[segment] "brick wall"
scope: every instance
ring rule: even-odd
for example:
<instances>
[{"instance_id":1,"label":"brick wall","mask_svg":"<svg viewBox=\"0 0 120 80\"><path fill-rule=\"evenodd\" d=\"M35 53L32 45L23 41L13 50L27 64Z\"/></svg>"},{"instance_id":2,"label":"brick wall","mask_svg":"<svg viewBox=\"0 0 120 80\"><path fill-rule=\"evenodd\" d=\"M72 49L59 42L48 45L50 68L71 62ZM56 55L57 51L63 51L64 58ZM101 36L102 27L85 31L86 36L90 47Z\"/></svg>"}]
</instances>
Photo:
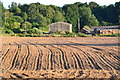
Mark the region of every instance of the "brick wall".
<instances>
[{"instance_id":1,"label":"brick wall","mask_svg":"<svg viewBox=\"0 0 120 80\"><path fill-rule=\"evenodd\" d=\"M105 30L100 30L100 34L114 34L119 33L119 29L103 29Z\"/></svg>"}]
</instances>

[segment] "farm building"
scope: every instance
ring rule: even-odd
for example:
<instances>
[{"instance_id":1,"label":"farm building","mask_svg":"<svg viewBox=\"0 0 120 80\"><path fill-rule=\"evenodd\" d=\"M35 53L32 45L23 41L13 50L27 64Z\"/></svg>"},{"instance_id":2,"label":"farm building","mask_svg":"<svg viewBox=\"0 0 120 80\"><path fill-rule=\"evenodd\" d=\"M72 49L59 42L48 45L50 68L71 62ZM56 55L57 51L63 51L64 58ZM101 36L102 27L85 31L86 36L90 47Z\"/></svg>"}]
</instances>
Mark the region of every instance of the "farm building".
<instances>
[{"instance_id":1,"label":"farm building","mask_svg":"<svg viewBox=\"0 0 120 80\"><path fill-rule=\"evenodd\" d=\"M80 31L80 32L85 33L91 33L91 28L87 27L89 26L84 26Z\"/></svg>"},{"instance_id":2,"label":"farm building","mask_svg":"<svg viewBox=\"0 0 120 80\"><path fill-rule=\"evenodd\" d=\"M97 31L98 34L114 34L119 33L120 25L118 26L94 26L90 28L95 32Z\"/></svg>"},{"instance_id":3,"label":"farm building","mask_svg":"<svg viewBox=\"0 0 120 80\"><path fill-rule=\"evenodd\" d=\"M55 22L57 23L53 23L49 25L49 32L53 32L62 31L68 31L72 32L72 24L71 24L64 22Z\"/></svg>"}]
</instances>

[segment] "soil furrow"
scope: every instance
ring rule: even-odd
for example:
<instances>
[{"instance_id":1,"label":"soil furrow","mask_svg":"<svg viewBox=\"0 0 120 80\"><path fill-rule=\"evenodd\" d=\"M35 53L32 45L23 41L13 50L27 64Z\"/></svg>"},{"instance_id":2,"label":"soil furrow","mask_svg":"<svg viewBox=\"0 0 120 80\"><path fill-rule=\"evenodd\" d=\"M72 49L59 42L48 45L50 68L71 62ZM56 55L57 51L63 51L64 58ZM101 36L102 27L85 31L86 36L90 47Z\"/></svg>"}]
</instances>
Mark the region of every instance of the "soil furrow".
<instances>
[{"instance_id":1,"label":"soil furrow","mask_svg":"<svg viewBox=\"0 0 120 80\"><path fill-rule=\"evenodd\" d=\"M15 54L13 58L13 60L11 60L11 66L9 67L10 71L11 69L15 69L16 65L19 65L19 63L17 63L17 60L19 55L19 51L21 47L21 46L16 43L15 44L17 47L16 52L13 54Z\"/></svg>"},{"instance_id":2,"label":"soil furrow","mask_svg":"<svg viewBox=\"0 0 120 80\"><path fill-rule=\"evenodd\" d=\"M79 52L79 54L82 54L84 57L86 61L87 66L86 64L87 68L92 69L95 67L93 65L86 54L86 52L81 49L83 47L80 47ZM80 52L81 52L82 53L80 53Z\"/></svg>"},{"instance_id":3,"label":"soil furrow","mask_svg":"<svg viewBox=\"0 0 120 80\"><path fill-rule=\"evenodd\" d=\"M7 57L9 50L10 52L10 47L12 46L9 45L5 45L5 48L2 49L4 50L0 53L2 54L1 58L1 62L5 63L4 62L6 57Z\"/></svg>"},{"instance_id":4,"label":"soil furrow","mask_svg":"<svg viewBox=\"0 0 120 80\"><path fill-rule=\"evenodd\" d=\"M25 63L25 59L27 56L27 51L28 53L27 48L27 46L25 45L21 45L21 50L19 54L19 60L18 58L19 63L20 63L18 68L19 70L23 70L23 68Z\"/></svg>"},{"instance_id":5,"label":"soil furrow","mask_svg":"<svg viewBox=\"0 0 120 80\"><path fill-rule=\"evenodd\" d=\"M31 57L30 53L30 49L27 43L22 43L25 44L27 49L26 48L27 51L25 59L24 57L25 60L24 61L22 70L27 70L28 64L30 62L28 62L30 55Z\"/></svg>"},{"instance_id":6,"label":"soil furrow","mask_svg":"<svg viewBox=\"0 0 120 80\"><path fill-rule=\"evenodd\" d=\"M79 59L76 54L76 52L72 51L74 50L70 48L72 47L67 46L63 46L66 48L70 50L72 55L73 55L73 56L75 63L75 69L80 69L80 64Z\"/></svg>"},{"instance_id":7,"label":"soil furrow","mask_svg":"<svg viewBox=\"0 0 120 80\"><path fill-rule=\"evenodd\" d=\"M101 60L101 56L103 58L104 55L100 55L99 53L99 55L97 54ZM86 50L88 48L87 46ZM89 50L89 52L90 52L90 51ZM109 64L108 63L108 65L109 65Z\"/></svg>"},{"instance_id":8,"label":"soil furrow","mask_svg":"<svg viewBox=\"0 0 120 80\"><path fill-rule=\"evenodd\" d=\"M112 56L115 55L108 52L104 51L103 52L99 51L95 51L97 52L104 56L104 57L107 56ZM119 60L115 59L117 60L113 60L114 59L113 58L109 58L109 59L113 59L112 60L110 60L114 62L114 64L118 64L119 62Z\"/></svg>"},{"instance_id":9,"label":"soil furrow","mask_svg":"<svg viewBox=\"0 0 120 80\"><path fill-rule=\"evenodd\" d=\"M49 69L49 53L50 53L49 49L47 49L44 45L40 46L42 45L39 45L39 48L41 48L43 55L41 59L42 63L41 61L41 65L40 69L43 70Z\"/></svg>"},{"instance_id":10,"label":"soil furrow","mask_svg":"<svg viewBox=\"0 0 120 80\"><path fill-rule=\"evenodd\" d=\"M12 66L11 62L12 63L11 61L15 58L14 57L16 54L17 50L17 46L15 45L10 45L11 47L7 54L9 55L6 55L5 61L3 62L2 63L2 67L5 68L6 71L10 66ZM14 55L14 56L13 57L13 55Z\"/></svg>"},{"instance_id":11,"label":"soil furrow","mask_svg":"<svg viewBox=\"0 0 120 80\"><path fill-rule=\"evenodd\" d=\"M48 47L51 47L47 45L43 46L49 50L48 56L49 66L49 70L52 70L53 69L52 65L53 67L52 63L53 65L52 60L52 53L53 51Z\"/></svg>"},{"instance_id":12,"label":"soil furrow","mask_svg":"<svg viewBox=\"0 0 120 80\"><path fill-rule=\"evenodd\" d=\"M62 55L64 66L65 69L68 69L67 61L66 56L67 53L62 49L61 50L60 46L56 45L53 45L51 46L57 49L62 52Z\"/></svg>"},{"instance_id":13,"label":"soil furrow","mask_svg":"<svg viewBox=\"0 0 120 80\"><path fill-rule=\"evenodd\" d=\"M100 68L104 69L104 67L101 67L105 64L102 64L98 56L97 56L92 53L91 52L92 56L95 56L92 58L96 59L94 60L98 62L96 63L100 63L96 65L100 65L98 66L94 68L98 68L100 66ZM77 49L80 50L82 46L81 47L77 46L72 46L72 47ZM82 58L84 64L85 64L83 58L83 56ZM88 69L86 67L83 68ZM82 57L82 52L81 54L80 57L81 55ZM85 48L84 47L84 49L85 49Z\"/></svg>"},{"instance_id":14,"label":"soil furrow","mask_svg":"<svg viewBox=\"0 0 120 80\"><path fill-rule=\"evenodd\" d=\"M2 68L3 77L6 78L72 78L90 78L88 77L95 78L107 78L105 79L111 78L115 77L115 80L117 80L117 79L120 74L119 69L120 71L120 60L119 49L120 49L117 45L118 41L117 37L73 37L69 38L65 37L3 37L3 43L0 45L3 45L0 50L0 56Z\"/></svg>"},{"instance_id":15,"label":"soil furrow","mask_svg":"<svg viewBox=\"0 0 120 80\"><path fill-rule=\"evenodd\" d=\"M65 64L69 67L67 68L73 69L73 63L74 61L72 55L69 50L68 50L64 47L62 46L64 45L60 45L56 47L59 47L62 51L63 49L65 53L66 52L65 56L66 55L65 59L66 57L66 61L69 61Z\"/></svg>"}]
</instances>

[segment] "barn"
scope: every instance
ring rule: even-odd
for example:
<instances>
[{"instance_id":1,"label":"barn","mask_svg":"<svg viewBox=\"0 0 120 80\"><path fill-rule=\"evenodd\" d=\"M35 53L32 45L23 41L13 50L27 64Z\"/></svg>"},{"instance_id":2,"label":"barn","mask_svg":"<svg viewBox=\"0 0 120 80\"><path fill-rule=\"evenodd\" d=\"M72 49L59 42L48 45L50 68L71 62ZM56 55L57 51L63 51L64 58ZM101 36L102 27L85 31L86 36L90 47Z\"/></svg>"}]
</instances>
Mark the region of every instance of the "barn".
<instances>
[{"instance_id":1,"label":"barn","mask_svg":"<svg viewBox=\"0 0 120 80\"><path fill-rule=\"evenodd\" d=\"M68 31L72 32L72 24L71 24L64 22L55 22L57 23L53 23L47 26L49 26L49 32L53 32L64 31Z\"/></svg>"},{"instance_id":2,"label":"barn","mask_svg":"<svg viewBox=\"0 0 120 80\"><path fill-rule=\"evenodd\" d=\"M98 34L114 34L119 33L120 25L116 25L118 26L92 26L91 28L95 33L97 31Z\"/></svg>"}]
</instances>

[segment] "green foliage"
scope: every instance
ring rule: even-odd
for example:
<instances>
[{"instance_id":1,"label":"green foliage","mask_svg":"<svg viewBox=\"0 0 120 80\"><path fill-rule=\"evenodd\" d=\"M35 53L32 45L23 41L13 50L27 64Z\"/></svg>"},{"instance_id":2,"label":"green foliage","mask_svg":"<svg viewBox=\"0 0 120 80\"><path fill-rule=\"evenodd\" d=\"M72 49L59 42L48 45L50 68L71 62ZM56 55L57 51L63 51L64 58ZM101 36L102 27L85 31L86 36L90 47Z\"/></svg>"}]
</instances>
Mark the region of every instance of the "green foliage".
<instances>
[{"instance_id":1,"label":"green foliage","mask_svg":"<svg viewBox=\"0 0 120 80\"><path fill-rule=\"evenodd\" d=\"M6 23L5 26L5 28L11 29L11 25L8 23Z\"/></svg>"},{"instance_id":2,"label":"green foliage","mask_svg":"<svg viewBox=\"0 0 120 80\"><path fill-rule=\"evenodd\" d=\"M10 30L20 28L20 25L22 25L18 22L14 22L10 21L8 24L8 22L5 24L5 28L12 29Z\"/></svg>"},{"instance_id":3,"label":"green foliage","mask_svg":"<svg viewBox=\"0 0 120 80\"><path fill-rule=\"evenodd\" d=\"M90 2L89 5L90 8L93 9L99 6L100 5L95 2Z\"/></svg>"},{"instance_id":4,"label":"green foliage","mask_svg":"<svg viewBox=\"0 0 120 80\"><path fill-rule=\"evenodd\" d=\"M55 14L55 10L49 6L48 5L45 11L45 14L43 14L46 18L50 19L50 21L51 23L54 16L53 14Z\"/></svg>"},{"instance_id":5,"label":"green foliage","mask_svg":"<svg viewBox=\"0 0 120 80\"><path fill-rule=\"evenodd\" d=\"M20 8L22 12L26 12L27 14L29 6L28 4L22 4L24 5L20 5L19 8Z\"/></svg>"},{"instance_id":6,"label":"green foliage","mask_svg":"<svg viewBox=\"0 0 120 80\"><path fill-rule=\"evenodd\" d=\"M116 37L120 36L120 34L111 34L107 35L101 34L97 36L104 37Z\"/></svg>"},{"instance_id":7,"label":"green foliage","mask_svg":"<svg viewBox=\"0 0 120 80\"><path fill-rule=\"evenodd\" d=\"M85 26L83 27L89 30L91 30L90 26Z\"/></svg>"},{"instance_id":8,"label":"green foliage","mask_svg":"<svg viewBox=\"0 0 120 80\"><path fill-rule=\"evenodd\" d=\"M35 22L33 22L32 25L32 27L36 27L39 28L39 24Z\"/></svg>"},{"instance_id":9,"label":"green foliage","mask_svg":"<svg viewBox=\"0 0 120 80\"><path fill-rule=\"evenodd\" d=\"M16 29L20 28L20 23L18 22L13 22L12 29Z\"/></svg>"},{"instance_id":10,"label":"green foliage","mask_svg":"<svg viewBox=\"0 0 120 80\"><path fill-rule=\"evenodd\" d=\"M34 30L30 33L39 33L39 30L43 31L41 32L47 32L48 30L48 25L55 22L67 22L72 24L73 33L78 31L78 18L80 21L80 23L79 23L82 29L85 26L90 26L105 25L120 25L120 1L113 4L112 4L108 6L101 6L98 4L94 2L92 2L88 3L90 4L77 2L73 4L69 4L62 6L64 7L59 7L52 5L44 5L39 3L23 4L23 5L12 2L8 9L4 9L4 8L1 1L0 4L0 26L4 26L6 28L10 30L14 30L15 34L18 31L19 34L19 30L15 30L18 29L22 29L28 32L30 32L34 27ZM66 32L59 32L59 34L57 34L57 36L74 36L77 34ZM79 35L82 35L80 32ZM48 36L50 35L45 35ZM3 9L3 13L2 11ZM55 35L56 36L56 32ZM84 34L83 36L85 36Z\"/></svg>"},{"instance_id":11,"label":"green foliage","mask_svg":"<svg viewBox=\"0 0 120 80\"><path fill-rule=\"evenodd\" d=\"M77 36L82 37L89 37L91 36L80 32L77 34Z\"/></svg>"},{"instance_id":12,"label":"green foliage","mask_svg":"<svg viewBox=\"0 0 120 80\"><path fill-rule=\"evenodd\" d=\"M48 27L39 27L40 30L44 32L48 32L49 28L48 30Z\"/></svg>"},{"instance_id":13,"label":"green foliage","mask_svg":"<svg viewBox=\"0 0 120 80\"><path fill-rule=\"evenodd\" d=\"M96 17L100 23L100 25L104 25L103 26L105 25L101 22L111 23L113 24L105 24L108 25L114 25L119 24L118 21L119 19L120 9L119 5L120 7L120 2L116 2L115 4L112 4L108 6L100 6L98 5L95 7L94 8L90 7L93 13Z\"/></svg>"},{"instance_id":14,"label":"green foliage","mask_svg":"<svg viewBox=\"0 0 120 80\"><path fill-rule=\"evenodd\" d=\"M12 2L10 6L9 4L10 11L15 12L15 11L17 8L17 4L18 3Z\"/></svg>"},{"instance_id":15,"label":"green foliage","mask_svg":"<svg viewBox=\"0 0 120 80\"><path fill-rule=\"evenodd\" d=\"M101 25L106 25L104 26L111 25L111 23L103 21L102 20Z\"/></svg>"},{"instance_id":16,"label":"green foliage","mask_svg":"<svg viewBox=\"0 0 120 80\"><path fill-rule=\"evenodd\" d=\"M0 0L0 27L2 27L2 16L3 12L2 7L2 2Z\"/></svg>"},{"instance_id":17,"label":"green foliage","mask_svg":"<svg viewBox=\"0 0 120 80\"><path fill-rule=\"evenodd\" d=\"M47 25L47 21L45 17L44 18L42 14L38 14L36 17L34 17L33 21L39 24L40 27L46 27Z\"/></svg>"},{"instance_id":18,"label":"green foliage","mask_svg":"<svg viewBox=\"0 0 120 80\"><path fill-rule=\"evenodd\" d=\"M81 23L82 28L84 25L89 26L98 26L99 24L98 20L96 18L92 13L91 9L88 7L82 6L84 7L80 7L79 9L79 13L82 25Z\"/></svg>"},{"instance_id":19,"label":"green foliage","mask_svg":"<svg viewBox=\"0 0 120 80\"><path fill-rule=\"evenodd\" d=\"M63 10L65 14L66 21L69 23L71 23L73 27L73 31L75 32L77 27L77 21L79 17L78 16L78 9L77 5L71 4L72 5L67 5L63 6Z\"/></svg>"},{"instance_id":20,"label":"green foliage","mask_svg":"<svg viewBox=\"0 0 120 80\"><path fill-rule=\"evenodd\" d=\"M57 11L54 13L53 22L64 22L65 19L63 15L60 11Z\"/></svg>"},{"instance_id":21,"label":"green foliage","mask_svg":"<svg viewBox=\"0 0 120 80\"><path fill-rule=\"evenodd\" d=\"M60 31L59 34L64 35L67 33L64 31Z\"/></svg>"},{"instance_id":22,"label":"green foliage","mask_svg":"<svg viewBox=\"0 0 120 80\"><path fill-rule=\"evenodd\" d=\"M72 32L66 31L57 31L59 32L55 32L51 34L53 38L54 37L76 37L76 34Z\"/></svg>"},{"instance_id":23,"label":"green foliage","mask_svg":"<svg viewBox=\"0 0 120 80\"><path fill-rule=\"evenodd\" d=\"M30 33L33 34L31 33L36 34L42 34L42 33L39 29L34 27L34 28L29 31L29 33Z\"/></svg>"},{"instance_id":24,"label":"green foliage","mask_svg":"<svg viewBox=\"0 0 120 80\"><path fill-rule=\"evenodd\" d=\"M21 15L23 19L23 20L27 20L28 16L26 12L22 12Z\"/></svg>"},{"instance_id":25,"label":"green foliage","mask_svg":"<svg viewBox=\"0 0 120 80\"><path fill-rule=\"evenodd\" d=\"M23 21L23 19L19 16L13 16L10 18L14 19L15 23L16 22L22 23Z\"/></svg>"},{"instance_id":26,"label":"green foliage","mask_svg":"<svg viewBox=\"0 0 120 80\"><path fill-rule=\"evenodd\" d=\"M18 15L18 17L21 12L21 9L19 8L17 3L13 2L12 3L9 7L11 12L12 11L15 15Z\"/></svg>"},{"instance_id":27,"label":"green foliage","mask_svg":"<svg viewBox=\"0 0 120 80\"><path fill-rule=\"evenodd\" d=\"M16 28L20 28L20 26L23 21L23 19L19 16L11 16L13 17L6 18L5 28L13 29Z\"/></svg>"},{"instance_id":28,"label":"green foliage","mask_svg":"<svg viewBox=\"0 0 120 80\"><path fill-rule=\"evenodd\" d=\"M115 3L116 14L117 18L116 16L118 24L120 25L120 1Z\"/></svg>"},{"instance_id":29,"label":"green foliage","mask_svg":"<svg viewBox=\"0 0 120 80\"><path fill-rule=\"evenodd\" d=\"M65 31L66 34L69 35L73 35L74 33L69 31Z\"/></svg>"},{"instance_id":30,"label":"green foliage","mask_svg":"<svg viewBox=\"0 0 120 80\"><path fill-rule=\"evenodd\" d=\"M26 37L26 35L24 34L19 34L15 36Z\"/></svg>"},{"instance_id":31,"label":"green foliage","mask_svg":"<svg viewBox=\"0 0 120 80\"><path fill-rule=\"evenodd\" d=\"M52 33L51 36L54 37L61 37L61 35L59 34Z\"/></svg>"},{"instance_id":32,"label":"green foliage","mask_svg":"<svg viewBox=\"0 0 120 80\"><path fill-rule=\"evenodd\" d=\"M15 13L17 15L19 15L21 13L21 9L20 8L16 8Z\"/></svg>"},{"instance_id":33,"label":"green foliage","mask_svg":"<svg viewBox=\"0 0 120 80\"><path fill-rule=\"evenodd\" d=\"M2 33L9 34L13 34L15 33L11 30L6 28L4 29L2 29Z\"/></svg>"},{"instance_id":34,"label":"green foliage","mask_svg":"<svg viewBox=\"0 0 120 80\"><path fill-rule=\"evenodd\" d=\"M26 21L27 22L22 23L22 29L27 30L28 28L28 30L32 28L32 24L30 22Z\"/></svg>"},{"instance_id":35,"label":"green foliage","mask_svg":"<svg viewBox=\"0 0 120 80\"><path fill-rule=\"evenodd\" d=\"M14 28L13 31L15 33L21 33L21 30L18 28Z\"/></svg>"}]
</instances>

